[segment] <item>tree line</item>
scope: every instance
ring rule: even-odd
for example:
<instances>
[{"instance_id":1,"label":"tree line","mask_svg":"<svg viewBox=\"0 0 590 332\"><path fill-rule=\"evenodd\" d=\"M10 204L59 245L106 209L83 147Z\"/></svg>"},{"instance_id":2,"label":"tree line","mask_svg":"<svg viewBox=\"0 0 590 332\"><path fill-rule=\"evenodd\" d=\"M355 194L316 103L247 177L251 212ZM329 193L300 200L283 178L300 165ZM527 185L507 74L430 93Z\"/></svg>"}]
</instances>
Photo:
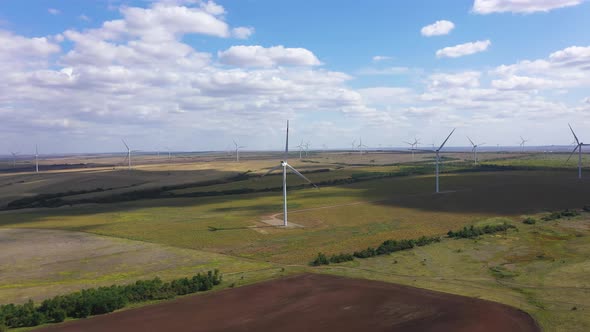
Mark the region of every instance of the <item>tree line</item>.
<instances>
[{"instance_id":1,"label":"tree line","mask_svg":"<svg viewBox=\"0 0 590 332\"><path fill-rule=\"evenodd\" d=\"M179 295L184 295L209 290L221 283L222 277L217 269L203 274L198 274L190 278L183 278L165 282L158 278L147 280L140 280L128 285L116 285L86 289L66 295L60 295L45 300L38 306L31 300L23 304L12 304L0 305L0 332L8 328L29 327L49 323L58 323L63 321L67 318L83 318L94 315L109 313L133 303L137 303L154 300L169 299Z\"/></svg>"},{"instance_id":2,"label":"tree line","mask_svg":"<svg viewBox=\"0 0 590 332\"><path fill-rule=\"evenodd\" d=\"M342 253L329 256L321 252L317 254L316 258L309 263L312 266L328 265L332 263L340 263L348 261L352 261L356 258L363 259L388 254L399 251L411 249L417 247L424 246L442 241L440 237L429 237L423 236L417 239L391 240L386 240L376 248L370 247L360 251L356 251L351 254L346 253ZM472 238L487 234L505 231L509 229L516 229L516 227L507 223L496 225L487 225L479 227L473 225L457 231L450 230L446 235L450 238Z\"/></svg>"}]
</instances>

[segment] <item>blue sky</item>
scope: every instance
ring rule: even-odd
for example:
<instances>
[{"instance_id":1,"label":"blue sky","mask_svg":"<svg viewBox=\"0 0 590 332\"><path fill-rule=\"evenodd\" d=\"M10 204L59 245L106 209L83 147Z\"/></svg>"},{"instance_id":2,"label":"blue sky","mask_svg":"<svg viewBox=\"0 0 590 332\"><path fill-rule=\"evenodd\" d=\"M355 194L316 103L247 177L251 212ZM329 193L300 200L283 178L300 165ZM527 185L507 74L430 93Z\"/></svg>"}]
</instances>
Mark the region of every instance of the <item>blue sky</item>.
<instances>
[{"instance_id":1,"label":"blue sky","mask_svg":"<svg viewBox=\"0 0 590 332\"><path fill-rule=\"evenodd\" d=\"M7 78L0 86L0 120L4 124L0 136L0 154L31 150L38 143L45 152L100 152L121 150L120 138L125 138L140 150L157 150L165 146L179 150L226 149L233 138L253 149L280 149L285 119L292 119L293 141L308 140L314 146L347 147L352 139L360 136L368 146L401 146L403 141L418 135L426 145L443 138L452 127L459 128L450 145L467 145L466 134L500 145L516 145L520 135L530 138L532 144L570 144L567 122L572 122L581 134L589 127L590 104L590 2L582 0L544 0L368 1L364 2L239 0L224 1L172 0L148 1L6 0L0 3L0 73ZM421 29L444 20L433 36L424 35Z\"/></svg>"}]
</instances>

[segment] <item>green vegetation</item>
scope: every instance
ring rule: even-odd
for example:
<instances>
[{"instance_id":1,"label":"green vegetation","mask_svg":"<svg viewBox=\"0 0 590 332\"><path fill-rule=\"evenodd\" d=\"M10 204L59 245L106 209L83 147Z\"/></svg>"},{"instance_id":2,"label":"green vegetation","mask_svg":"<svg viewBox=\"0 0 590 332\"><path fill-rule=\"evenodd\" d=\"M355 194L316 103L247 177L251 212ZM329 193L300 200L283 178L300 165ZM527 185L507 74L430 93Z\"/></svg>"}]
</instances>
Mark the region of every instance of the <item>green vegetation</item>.
<instances>
[{"instance_id":1,"label":"green vegetation","mask_svg":"<svg viewBox=\"0 0 590 332\"><path fill-rule=\"evenodd\" d=\"M151 280L140 280L133 284L123 286L113 285L109 287L104 287L85 289L71 294L60 296L45 300L37 307L31 299L25 304L14 304L0 305L0 324L10 328L26 327L35 326L47 323L58 323L63 321L67 318L84 318L88 316L105 314L122 308L129 304L155 300L169 299L179 295L185 295L209 290L221 283L222 277L217 269L203 274L198 274L190 278L183 278L164 283L158 278Z\"/></svg>"},{"instance_id":2,"label":"green vegetation","mask_svg":"<svg viewBox=\"0 0 590 332\"><path fill-rule=\"evenodd\" d=\"M531 217L529 217L525 218L522 222L522 223L530 225L536 224L536 219Z\"/></svg>"},{"instance_id":3,"label":"green vegetation","mask_svg":"<svg viewBox=\"0 0 590 332\"><path fill-rule=\"evenodd\" d=\"M542 220L547 221L557 220L563 218L569 218L574 217L580 215L579 211L567 209L566 210L553 212L550 214L546 216L542 217Z\"/></svg>"},{"instance_id":4,"label":"green vegetation","mask_svg":"<svg viewBox=\"0 0 590 332\"><path fill-rule=\"evenodd\" d=\"M473 226L465 227L461 230L457 231L452 231L450 230L447 234L448 237L453 238L474 238L486 234L490 234L500 232L504 232L510 229L516 229L516 227L507 223L499 225L487 225L479 227Z\"/></svg>"}]
</instances>

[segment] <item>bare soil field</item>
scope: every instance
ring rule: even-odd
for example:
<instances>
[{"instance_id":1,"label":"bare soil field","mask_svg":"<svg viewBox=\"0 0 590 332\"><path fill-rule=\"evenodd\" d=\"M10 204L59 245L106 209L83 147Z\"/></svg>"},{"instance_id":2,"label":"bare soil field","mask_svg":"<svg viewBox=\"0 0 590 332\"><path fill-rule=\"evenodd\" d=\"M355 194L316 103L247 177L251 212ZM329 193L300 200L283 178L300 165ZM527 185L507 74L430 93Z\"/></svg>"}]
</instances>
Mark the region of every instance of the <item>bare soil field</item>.
<instances>
[{"instance_id":1,"label":"bare soil field","mask_svg":"<svg viewBox=\"0 0 590 332\"><path fill-rule=\"evenodd\" d=\"M527 314L509 306L487 301L388 283L323 275L305 274L197 296L190 296L167 302L42 328L37 331L240 331L466 331L474 332L495 331L541 331L534 320Z\"/></svg>"}]
</instances>

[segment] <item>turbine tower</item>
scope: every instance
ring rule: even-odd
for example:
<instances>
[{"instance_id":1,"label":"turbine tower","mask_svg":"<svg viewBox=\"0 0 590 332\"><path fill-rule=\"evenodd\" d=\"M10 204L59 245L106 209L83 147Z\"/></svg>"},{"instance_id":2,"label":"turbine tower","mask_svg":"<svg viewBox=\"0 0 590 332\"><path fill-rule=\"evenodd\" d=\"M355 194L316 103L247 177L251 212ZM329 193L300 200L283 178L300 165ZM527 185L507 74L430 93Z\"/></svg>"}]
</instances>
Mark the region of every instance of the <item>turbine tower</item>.
<instances>
[{"instance_id":1,"label":"turbine tower","mask_svg":"<svg viewBox=\"0 0 590 332\"><path fill-rule=\"evenodd\" d=\"M283 168L283 207L284 211L283 218L283 226L286 227L288 226L287 203L287 170L290 169L294 173L311 184L316 188L319 188L306 177L290 165L289 165L287 161L288 153L288 141L289 121L287 121L286 140L285 151L283 160L281 161L279 165L271 169L266 173L262 177L266 176L274 171Z\"/></svg>"},{"instance_id":2,"label":"turbine tower","mask_svg":"<svg viewBox=\"0 0 590 332\"><path fill-rule=\"evenodd\" d=\"M302 140L300 144L297 146L299 149L299 160L303 159L302 158L302 150L303 150L305 146L303 140Z\"/></svg>"},{"instance_id":3,"label":"turbine tower","mask_svg":"<svg viewBox=\"0 0 590 332\"><path fill-rule=\"evenodd\" d=\"M13 168L16 168L17 156L20 153L18 152L11 152L11 154L13 157Z\"/></svg>"},{"instance_id":4,"label":"turbine tower","mask_svg":"<svg viewBox=\"0 0 590 332\"><path fill-rule=\"evenodd\" d=\"M127 154L125 159L128 161L128 169L131 170L131 158L132 152L139 152L139 150L131 150L127 143L126 144L125 140L121 139L127 150ZM125 163L125 160L124 161Z\"/></svg>"},{"instance_id":5,"label":"turbine tower","mask_svg":"<svg viewBox=\"0 0 590 332\"><path fill-rule=\"evenodd\" d=\"M520 135L521 141L520 146L522 150L523 153L525 150L525 143L529 141L528 139L525 139L521 136Z\"/></svg>"},{"instance_id":6,"label":"turbine tower","mask_svg":"<svg viewBox=\"0 0 590 332\"><path fill-rule=\"evenodd\" d=\"M436 156L435 163L436 164L435 169L435 192L437 193L441 192L439 190L439 173L440 155L439 153L456 129L457 128L454 128L443 142L438 149L434 150L420 150L418 151L431 152L435 152Z\"/></svg>"},{"instance_id":7,"label":"turbine tower","mask_svg":"<svg viewBox=\"0 0 590 332\"><path fill-rule=\"evenodd\" d=\"M582 147L585 146L590 145L590 144L585 144L582 142L580 142L572 128L570 124L568 124L569 127L575 139L576 146L568 158L566 162L567 163L575 152L578 150L578 179L582 179Z\"/></svg>"},{"instance_id":8,"label":"turbine tower","mask_svg":"<svg viewBox=\"0 0 590 332\"><path fill-rule=\"evenodd\" d=\"M357 146L359 150L359 154L362 155L363 153L363 147L365 147L366 149L367 146L363 144L362 143L362 138L359 138L359 145Z\"/></svg>"},{"instance_id":9,"label":"turbine tower","mask_svg":"<svg viewBox=\"0 0 590 332\"><path fill-rule=\"evenodd\" d=\"M351 143L351 153L354 152L354 151L356 147L356 139L354 139Z\"/></svg>"},{"instance_id":10,"label":"turbine tower","mask_svg":"<svg viewBox=\"0 0 590 332\"><path fill-rule=\"evenodd\" d=\"M476 144L467 136L468 139L472 146L472 151L474 163L474 166L477 166L478 159L477 156L477 151L478 147L482 146L483 145L487 143L482 143Z\"/></svg>"},{"instance_id":11,"label":"turbine tower","mask_svg":"<svg viewBox=\"0 0 590 332\"><path fill-rule=\"evenodd\" d=\"M36 144L35 151L35 158L36 172L38 175L39 171L38 156L38 147Z\"/></svg>"},{"instance_id":12,"label":"turbine tower","mask_svg":"<svg viewBox=\"0 0 590 332\"><path fill-rule=\"evenodd\" d=\"M236 158L236 162L239 162L239 149L247 147L245 146L239 146L235 140L232 140L235 146Z\"/></svg>"}]
</instances>

